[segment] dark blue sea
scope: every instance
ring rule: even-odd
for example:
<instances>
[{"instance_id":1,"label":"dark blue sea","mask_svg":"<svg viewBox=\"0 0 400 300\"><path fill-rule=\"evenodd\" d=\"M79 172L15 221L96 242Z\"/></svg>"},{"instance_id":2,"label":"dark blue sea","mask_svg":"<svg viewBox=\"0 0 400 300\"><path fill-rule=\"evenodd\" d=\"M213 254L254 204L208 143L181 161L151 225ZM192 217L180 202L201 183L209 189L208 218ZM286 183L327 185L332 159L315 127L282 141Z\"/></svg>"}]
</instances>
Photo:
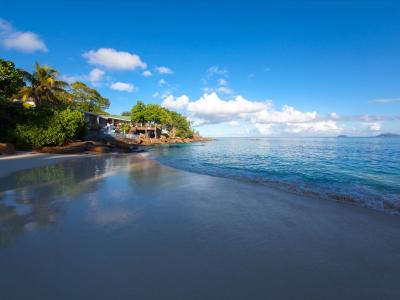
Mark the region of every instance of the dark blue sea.
<instances>
[{"instance_id":1,"label":"dark blue sea","mask_svg":"<svg viewBox=\"0 0 400 300\"><path fill-rule=\"evenodd\" d=\"M380 210L395 212L400 211L400 138L220 138L210 142L180 145L164 146L154 149L155 159L166 165L193 172L221 177L226 177L252 181L319 197L348 202Z\"/></svg>"}]
</instances>

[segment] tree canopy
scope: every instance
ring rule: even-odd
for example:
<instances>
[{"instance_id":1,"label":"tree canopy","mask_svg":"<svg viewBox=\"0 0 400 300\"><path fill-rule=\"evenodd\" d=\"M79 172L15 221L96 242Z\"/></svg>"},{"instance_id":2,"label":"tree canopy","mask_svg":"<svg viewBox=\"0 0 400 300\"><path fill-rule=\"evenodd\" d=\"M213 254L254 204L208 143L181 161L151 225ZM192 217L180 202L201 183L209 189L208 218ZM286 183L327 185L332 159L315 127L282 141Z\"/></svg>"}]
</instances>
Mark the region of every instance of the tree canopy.
<instances>
[{"instance_id":1,"label":"tree canopy","mask_svg":"<svg viewBox=\"0 0 400 300\"><path fill-rule=\"evenodd\" d=\"M25 79L28 83L28 85L21 88L18 93L24 103L25 102L31 100L35 103L36 106L43 104L47 104L56 105L65 104L65 101L70 101L71 98L67 96L70 96L65 92L68 85L66 82L57 79L59 74L56 70L45 65L42 66L35 62L35 68L32 74L25 72Z\"/></svg>"},{"instance_id":2,"label":"tree canopy","mask_svg":"<svg viewBox=\"0 0 400 300\"><path fill-rule=\"evenodd\" d=\"M108 98L102 97L100 93L96 90L89 87L85 84L81 82L75 82L71 84L71 88L70 93L72 97L72 107L81 110L89 112L100 113L105 113L105 109L109 108L110 102Z\"/></svg>"},{"instance_id":3,"label":"tree canopy","mask_svg":"<svg viewBox=\"0 0 400 300\"><path fill-rule=\"evenodd\" d=\"M193 131L189 121L186 117L182 115L177 112L171 111L156 104L145 104L141 101L139 101L132 107L131 114L131 118L132 122L139 123L144 123L149 122L169 127L173 133L177 136L185 138L193 136Z\"/></svg>"},{"instance_id":4,"label":"tree canopy","mask_svg":"<svg viewBox=\"0 0 400 300\"><path fill-rule=\"evenodd\" d=\"M146 121L144 113L146 106L143 101L137 101L136 105L133 106L131 110L131 118L132 122L137 123L145 123Z\"/></svg>"},{"instance_id":5,"label":"tree canopy","mask_svg":"<svg viewBox=\"0 0 400 300\"><path fill-rule=\"evenodd\" d=\"M11 100L18 93L21 88L25 86L24 78L25 74L23 70L15 68L14 62L4 60L0 58L0 100Z\"/></svg>"},{"instance_id":6,"label":"tree canopy","mask_svg":"<svg viewBox=\"0 0 400 300\"><path fill-rule=\"evenodd\" d=\"M167 124L171 124L171 118L168 111L164 108L159 105L155 104L147 104L145 108L144 113L144 117L147 122L151 122L151 123L167 125Z\"/></svg>"}]
</instances>

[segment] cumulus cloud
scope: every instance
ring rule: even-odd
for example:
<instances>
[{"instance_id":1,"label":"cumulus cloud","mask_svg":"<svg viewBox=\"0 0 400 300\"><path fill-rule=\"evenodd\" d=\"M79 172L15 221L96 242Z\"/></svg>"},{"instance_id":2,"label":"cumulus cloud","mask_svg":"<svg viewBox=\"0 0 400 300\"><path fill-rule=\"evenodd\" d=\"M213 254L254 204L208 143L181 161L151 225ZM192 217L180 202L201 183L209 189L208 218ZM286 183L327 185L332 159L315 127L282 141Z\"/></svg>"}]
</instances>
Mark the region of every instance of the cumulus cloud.
<instances>
[{"instance_id":1,"label":"cumulus cloud","mask_svg":"<svg viewBox=\"0 0 400 300\"><path fill-rule=\"evenodd\" d=\"M95 85L99 84L102 81L105 74L106 73L102 70L97 68L93 68L87 75L62 75L61 74L60 79L70 84L79 81L87 81Z\"/></svg>"},{"instance_id":2,"label":"cumulus cloud","mask_svg":"<svg viewBox=\"0 0 400 300\"><path fill-rule=\"evenodd\" d=\"M293 134L308 134L306 133L330 134L339 133L342 129L333 118L324 119L318 116L316 112L305 112L298 110L291 106L285 105L280 109L276 109L271 101L251 101L241 96L236 96L226 100L220 98L216 92L206 93L197 100L191 101L186 95L176 98L172 95L165 97L162 105L168 109L185 110L195 127L207 124L212 124L225 123L231 126L237 126L241 124L252 127L258 134L267 135L280 133Z\"/></svg>"},{"instance_id":3,"label":"cumulus cloud","mask_svg":"<svg viewBox=\"0 0 400 300\"><path fill-rule=\"evenodd\" d=\"M380 131L384 121L396 121L400 120L400 116L373 116L369 115L349 116L342 116L334 112L324 116L319 115L316 111L302 111L292 106L284 105L280 108L274 107L272 100L264 101L259 101L249 100L241 96L231 96L227 99L222 98L215 92L203 94L198 100L191 100L185 95L175 98L172 94L164 95L162 105L168 109L184 111L189 117L194 126L199 126L224 123L231 126L236 126L240 124L242 128L247 127L253 134L270 135L306 135L330 136L344 133L349 134L360 134L353 129L346 126L346 122L354 123L362 129L361 135L370 133L372 131Z\"/></svg>"},{"instance_id":4,"label":"cumulus cloud","mask_svg":"<svg viewBox=\"0 0 400 300\"><path fill-rule=\"evenodd\" d=\"M102 80L105 73L103 70L96 68L92 70L91 70L88 76L88 80L93 83L97 83L101 81Z\"/></svg>"},{"instance_id":5,"label":"cumulus cloud","mask_svg":"<svg viewBox=\"0 0 400 300\"><path fill-rule=\"evenodd\" d=\"M286 132L291 133L336 133L341 131L341 129L337 124L337 123L331 120L326 121L311 122L305 123L287 123L286 126Z\"/></svg>"},{"instance_id":6,"label":"cumulus cloud","mask_svg":"<svg viewBox=\"0 0 400 300\"><path fill-rule=\"evenodd\" d=\"M147 68L147 64L143 62L139 56L128 52L120 51L110 48L100 48L97 50L91 50L83 54L83 57L86 58L89 64L98 65L102 66L109 69L120 70L133 70L138 68L145 69Z\"/></svg>"},{"instance_id":7,"label":"cumulus cloud","mask_svg":"<svg viewBox=\"0 0 400 300\"><path fill-rule=\"evenodd\" d=\"M181 96L176 98L172 95L168 95L168 96L164 98L161 105L166 108L169 109L175 110L179 110L184 108L188 105L189 101L189 100L188 96L184 95Z\"/></svg>"},{"instance_id":8,"label":"cumulus cloud","mask_svg":"<svg viewBox=\"0 0 400 300\"><path fill-rule=\"evenodd\" d=\"M142 76L147 77L151 77L152 76L152 72L148 70L145 70L142 74Z\"/></svg>"},{"instance_id":9,"label":"cumulus cloud","mask_svg":"<svg viewBox=\"0 0 400 300\"><path fill-rule=\"evenodd\" d=\"M156 67L155 70L157 73L162 74L173 74L173 72L170 68L163 66L159 66L161 67Z\"/></svg>"},{"instance_id":10,"label":"cumulus cloud","mask_svg":"<svg viewBox=\"0 0 400 300\"><path fill-rule=\"evenodd\" d=\"M254 113L264 109L267 107L267 103L252 101L247 100L241 96L238 96L233 99L229 100L222 100L215 92L210 94L205 94L199 99L197 101L189 102L187 106L187 111L197 117L207 119L214 122L222 122L227 120L225 119L231 119L234 117L239 117L245 114Z\"/></svg>"},{"instance_id":11,"label":"cumulus cloud","mask_svg":"<svg viewBox=\"0 0 400 300\"><path fill-rule=\"evenodd\" d=\"M116 83L112 83L110 86L111 89L119 91L132 92L135 90L135 86L133 84L121 82L114 82Z\"/></svg>"},{"instance_id":12,"label":"cumulus cloud","mask_svg":"<svg viewBox=\"0 0 400 300\"><path fill-rule=\"evenodd\" d=\"M254 125L258 132L262 135L267 135L271 134L271 130L272 124L263 124L255 123L252 125Z\"/></svg>"},{"instance_id":13,"label":"cumulus cloud","mask_svg":"<svg viewBox=\"0 0 400 300\"><path fill-rule=\"evenodd\" d=\"M257 112L251 116L251 120L255 123L261 123L265 124L276 123L301 123L312 122L316 120L317 116L317 112L302 112L292 107L286 105L279 111L272 109L265 109Z\"/></svg>"},{"instance_id":14,"label":"cumulus cloud","mask_svg":"<svg viewBox=\"0 0 400 300\"><path fill-rule=\"evenodd\" d=\"M48 49L43 40L35 33L28 31L19 31L14 29L11 24L4 20L0 18L0 43L5 49L16 50L22 52L28 53L32 53L37 51L42 52L47 52Z\"/></svg>"}]
</instances>

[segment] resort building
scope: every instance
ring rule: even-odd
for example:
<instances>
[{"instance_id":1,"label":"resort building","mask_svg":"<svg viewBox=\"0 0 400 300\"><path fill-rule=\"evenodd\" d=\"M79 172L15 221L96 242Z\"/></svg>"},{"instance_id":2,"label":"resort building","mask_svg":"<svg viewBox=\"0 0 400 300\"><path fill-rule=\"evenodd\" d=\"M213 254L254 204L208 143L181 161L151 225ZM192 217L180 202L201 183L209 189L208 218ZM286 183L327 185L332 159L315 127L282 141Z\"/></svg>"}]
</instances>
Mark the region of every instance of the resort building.
<instances>
[{"instance_id":1,"label":"resort building","mask_svg":"<svg viewBox=\"0 0 400 300\"><path fill-rule=\"evenodd\" d=\"M148 123L144 124L140 123L132 123L129 116L102 115L91 112L81 111L84 115L85 121L87 122L89 129L93 130L97 130L113 128L119 129L124 123L130 126L129 132L123 134L137 135L144 134L148 138L160 138L162 134L168 134L168 130L159 125L152 123ZM107 133L111 132L107 129ZM115 131L112 132L115 133Z\"/></svg>"}]
</instances>

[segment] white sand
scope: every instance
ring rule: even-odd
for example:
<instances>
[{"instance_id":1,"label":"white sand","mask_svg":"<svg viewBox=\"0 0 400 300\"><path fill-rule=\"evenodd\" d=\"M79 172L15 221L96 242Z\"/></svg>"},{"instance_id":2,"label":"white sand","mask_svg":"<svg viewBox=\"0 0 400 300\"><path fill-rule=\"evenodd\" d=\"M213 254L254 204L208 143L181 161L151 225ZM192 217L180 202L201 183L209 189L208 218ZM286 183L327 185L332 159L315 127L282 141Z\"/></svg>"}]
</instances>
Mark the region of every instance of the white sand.
<instances>
[{"instance_id":1,"label":"white sand","mask_svg":"<svg viewBox=\"0 0 400 300\"><path fill-rule=\"evenodd\" d=\"M0 177L3 177L17 171L39 167L48 165L56 163L65 160L76 159L95 156L95 154L53 154L30 152L20 152L15 155L0 156Z\"/></svg>"},{"instance_id":2,"label":"white sand","mask_svg":"<svg viewBox=\"0 0 400 300\"><path fill-rule=\"evenodd\" d=\"M3 214L0 218L0 238L16 237L15 242L0 248L0 292L4 299L183 299L304 299L311 300L364 299L400 299L400 221L399 217L342 203L292 194L257 184L185 172L163 166L137 155L115 155L98 159L88 160L83 164L65 163L68 169L66 181L60 181L60 176L46 178L46 185L35 185L29 176L26 189L19 178L8 178L3 185L5 190L16 188L16 192L3 196ZM5 168L10 171L84 156L37 154L0 159L0 169ZM30 213L18 215L12 207L28 207ZM39 224L32 233L32 224Z\"/></svg>"}]
</instances>

